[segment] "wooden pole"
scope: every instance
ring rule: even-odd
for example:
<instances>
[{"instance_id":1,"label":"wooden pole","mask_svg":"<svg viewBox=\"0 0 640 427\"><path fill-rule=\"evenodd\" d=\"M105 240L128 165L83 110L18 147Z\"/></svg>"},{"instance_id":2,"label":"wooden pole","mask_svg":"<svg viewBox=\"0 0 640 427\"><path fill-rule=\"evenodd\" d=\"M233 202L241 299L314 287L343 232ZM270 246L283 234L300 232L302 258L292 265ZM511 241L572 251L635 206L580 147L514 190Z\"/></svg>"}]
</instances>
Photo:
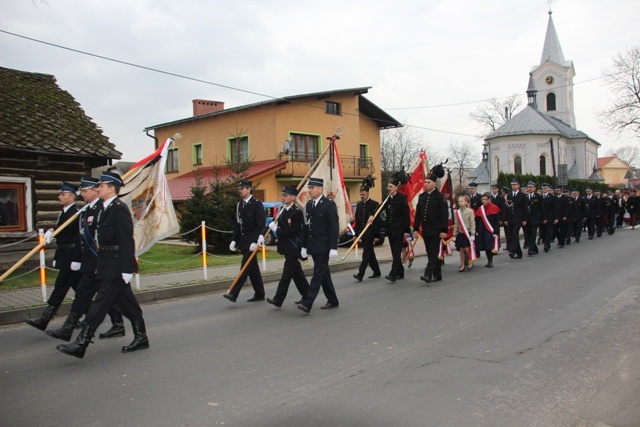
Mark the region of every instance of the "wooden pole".
<instances>
[{"instance_id":1,"label":"wooden pole","mask_svg":"<svg viewBox=\"0 0 640 427\"><path fill-rule=\"evenodd\" d=\"M301 191L300 190L327 154L335 141L335 139L338 139L338 135L334 135L331 139L331 142L327 148L323 152L320 157L316 160L310 169L307 173L302 179L297 187L297 191ZM258 245L253 251L228 289L227 293L231 293L246 270L247 269L260 248ZM274 220L276 222L284 210L282 208ZM271 230L269 227L264 235L267 236L270 234Z\"/></svg>"},{"instance_id":2,"label":"wooden pole","mask_svg":"<svg viewBox=\"0 0 640 427\"><path fill-rule=\"evenodd\" d=\"M387 197L380 205L376 212L374 213L372 221L367 223L367 224L360 234L354 240L354 241L349 249L342 258L342 260L345 260L348 255L351 251L357 244L357 243L364 234L368 229L384 207L389 198L389 196L387 196Z\"/></svg>"}]
</instances>

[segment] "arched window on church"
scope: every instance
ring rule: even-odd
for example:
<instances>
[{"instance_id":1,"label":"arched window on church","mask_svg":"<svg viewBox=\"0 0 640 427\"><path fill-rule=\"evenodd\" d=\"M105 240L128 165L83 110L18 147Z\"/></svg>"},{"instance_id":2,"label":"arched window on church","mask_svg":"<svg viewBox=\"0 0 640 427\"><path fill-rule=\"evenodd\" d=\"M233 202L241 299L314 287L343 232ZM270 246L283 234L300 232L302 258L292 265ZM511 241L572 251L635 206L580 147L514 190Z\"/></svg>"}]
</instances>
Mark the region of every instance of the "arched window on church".
<instances>
[{"instance_id":1,"label":"arched window on church","mask_svg":"<svg viewBox=\"0 0 640 427\"><path fill-rule=\"evenodd\" d=\"M522 173L522 160L520 156L515 156L514 159L514 174L519 175L523 174Z\"/></svg>"},{"instance_id":2,"label":"arched window on church","mask_svg":"<svg viewBox=\"0 0 640 427\"><path fill-rule=\"evenodd\" d=\"M497 176L500 172L500 163L498 155L497 157L496 155L494 163L494 167L495 175Z\"/></svg>"},{"instance_id":3,"label":"arched window on church","mask_svg":"<svg viewBox=\"0 0 640 427\"><path fill-rule=\"evenodd\" d=\"M555 111L556 109L556 97L554 93L548 93L546 97L547 111Z\"/></svg>"},{"instance_id":4,"label":"arched window on church","mask_svg":"<svg viewBox=\"0 0 640 427\"><path fill-rule=\"evenodd\" d=\"M546 167L546 157L543 155L542 154L539 158L539 175L545 175L547 174Z\"/></svg>"}]
</instances>

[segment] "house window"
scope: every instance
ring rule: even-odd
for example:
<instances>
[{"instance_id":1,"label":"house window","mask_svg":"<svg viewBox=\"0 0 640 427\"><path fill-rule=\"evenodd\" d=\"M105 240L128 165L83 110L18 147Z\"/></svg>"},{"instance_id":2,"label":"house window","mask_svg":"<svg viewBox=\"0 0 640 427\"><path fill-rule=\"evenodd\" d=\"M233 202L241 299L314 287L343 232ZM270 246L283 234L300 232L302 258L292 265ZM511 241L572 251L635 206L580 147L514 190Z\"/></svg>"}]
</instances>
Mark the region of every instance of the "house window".
<instances>
[{"instance_id":1,"label":"house window","mask_svg":"<svg viewBox=\"0 0 640 427\"><path fill-rule=\"evenodd\" d=\"M359 164L360 168L370 168L371 166L371 159L369 156L369 146L366 144L360 144L359 149L360 147L359 154L360 152Z\"/></svg>"},{"instance_id":2,"label":"house window","mask_svg":"<svg viewBox=\"0 0 640 427\"><path fill-rule=\"evenodd\" d=\"M547 111L555 111L556 109L556 97L554 93L550 93L546 95Z\"/></svg>"},{"instance_id":3,"label":"house window","mask_svg":"<svg viewBox=\"0 0 640 427\"><path fill-rule=\"evenodd\" d=\"M179 153L178 148L173 148L168 150L168 154L166 166L166 172L178 172L179 170Z\"/></svg>"},{"instance_id":4,"label":"house window","mask_svg":"<svg viewBox=\"0 0 640 427\"><path fill-rule=\"evenodd\" d=\"M522 160L520 156L515 156L514 159L514 174L519 175L523 174L522 173Z\"/></svg>"},{"instance_id":5,"label":"house window","mask_svg":"<svg viewBox=\"0 0 640 427\"><path fill-rule=\"evenodd\" d=\"M542 154L539 158L539 175L545 175L547 174L546 167L546 157L543 155Z\"/></svg>"},{"instance_id":6,"label":"house window","mask_svg":"<svg viewBox=\"0 0 640 427\"><path fill-rule=\"evenodd\" d=\"M193 165L202 165L203 161L203 148L201 143L199 143L193 145Z\"/></svg>"},{"instance_id":7,"label":"house window","mask_svg":"<svg viewBox=\"0 0 640 427\"><path fill-rule=\"evenodd\" d=\"M249 145L247 135L242 137L237 137L228 139L229 154L229 158L232 163L236 163L247 162L249 159Z\"/></svg>"},{"instance_id":8,"label":"house window","mask_svg":"<svg viewBox=\"0 0 640 427\"><path fill-rule=\"evenodd\" d=\"M22 232L27 231L27 226L26 215L28 211L25 200L25 184L16 182L0 182L0 232Z\"/></svg>"},{"instance_id":9,"label":"house window","mask_svg":"<svg viewBox=\"0 0 640 427\"><path fill-rule=\"evenodd\" d=\"M325 112L328 114L337 115L341 115L341 104L336 102L326 101L325 104Z\"/></svg>"},{"instance_id":10,"label":"house window","mask_svg":"<svg viewBox=\"0 0 640 427\"><path fill-rule=\"evenodd\" d=\"M291 159L295 161L315 161L319 151L319 137L316 135L292 134L290 135L291 147Z\"/></svg>"}]
</instances>

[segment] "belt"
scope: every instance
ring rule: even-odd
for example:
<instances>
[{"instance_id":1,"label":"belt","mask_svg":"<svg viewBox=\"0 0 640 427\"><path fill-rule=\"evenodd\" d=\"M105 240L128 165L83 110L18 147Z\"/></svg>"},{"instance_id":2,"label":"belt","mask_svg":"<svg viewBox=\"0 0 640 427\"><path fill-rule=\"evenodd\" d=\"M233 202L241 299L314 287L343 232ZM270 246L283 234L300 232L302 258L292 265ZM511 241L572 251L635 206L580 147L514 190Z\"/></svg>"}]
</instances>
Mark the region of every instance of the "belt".
<instances>
[{"instance_id":1,"label":"belt","mask_svg":"<svg viewBox=\"0 0 640 427\"><path fill-rule=\"evenodd\" d=\"M90 251L97 251L99 247L91 245L93 246L90 247L86 246L83 245L81 248L82 253L85 253Z\"/></svg>"},{"instance_id":2,"label":"belt","mask_svg":"<svg viewBox=\"0 0 640 427\"><path fill-rule=\"evenodd\" d=\"M110 246L100 245L98 248L98 250L102 252L107 251L117 251L119 250L119 246L118 245L114 245Z\"/></svg>"},{"instance_id":3,"label":"belt","mask_svg":"<svg viewBox=\"0 0 640 427\"><path fill-rule=\"evenodd\" d=\"M75 248L75 244L58 244L57 247L57 249L73 249Z\"/></svg>"}]
</instances>

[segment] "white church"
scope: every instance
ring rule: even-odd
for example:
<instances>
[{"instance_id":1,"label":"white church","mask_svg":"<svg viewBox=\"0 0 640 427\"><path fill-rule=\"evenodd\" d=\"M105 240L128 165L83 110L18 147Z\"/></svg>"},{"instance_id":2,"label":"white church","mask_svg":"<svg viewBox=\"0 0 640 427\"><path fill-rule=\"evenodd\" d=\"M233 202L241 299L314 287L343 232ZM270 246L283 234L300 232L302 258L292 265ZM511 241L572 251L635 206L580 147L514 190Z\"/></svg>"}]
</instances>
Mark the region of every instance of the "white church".
<instances>
[{"instance_id":1,"label":"white church","mask_svg":"<svg viewBox=\"0 0 640 427\"><path fill-rule=\"evenodd\" d=\"M573 96L573 80L575 73L573 62L565 60L550 12L540 64L534 67L529 74L529 82L527 90L528 105L504 124L484 138L485 144L482 162L469 177L479 184L479 191L488 190L490 183L495 182L500 172L507 173L560 176L564 169L568 179L603 180L600 176L594 173L597 161L597 150L600 144L585 133L576 129Z\"/></svg>"}]
</instances>

